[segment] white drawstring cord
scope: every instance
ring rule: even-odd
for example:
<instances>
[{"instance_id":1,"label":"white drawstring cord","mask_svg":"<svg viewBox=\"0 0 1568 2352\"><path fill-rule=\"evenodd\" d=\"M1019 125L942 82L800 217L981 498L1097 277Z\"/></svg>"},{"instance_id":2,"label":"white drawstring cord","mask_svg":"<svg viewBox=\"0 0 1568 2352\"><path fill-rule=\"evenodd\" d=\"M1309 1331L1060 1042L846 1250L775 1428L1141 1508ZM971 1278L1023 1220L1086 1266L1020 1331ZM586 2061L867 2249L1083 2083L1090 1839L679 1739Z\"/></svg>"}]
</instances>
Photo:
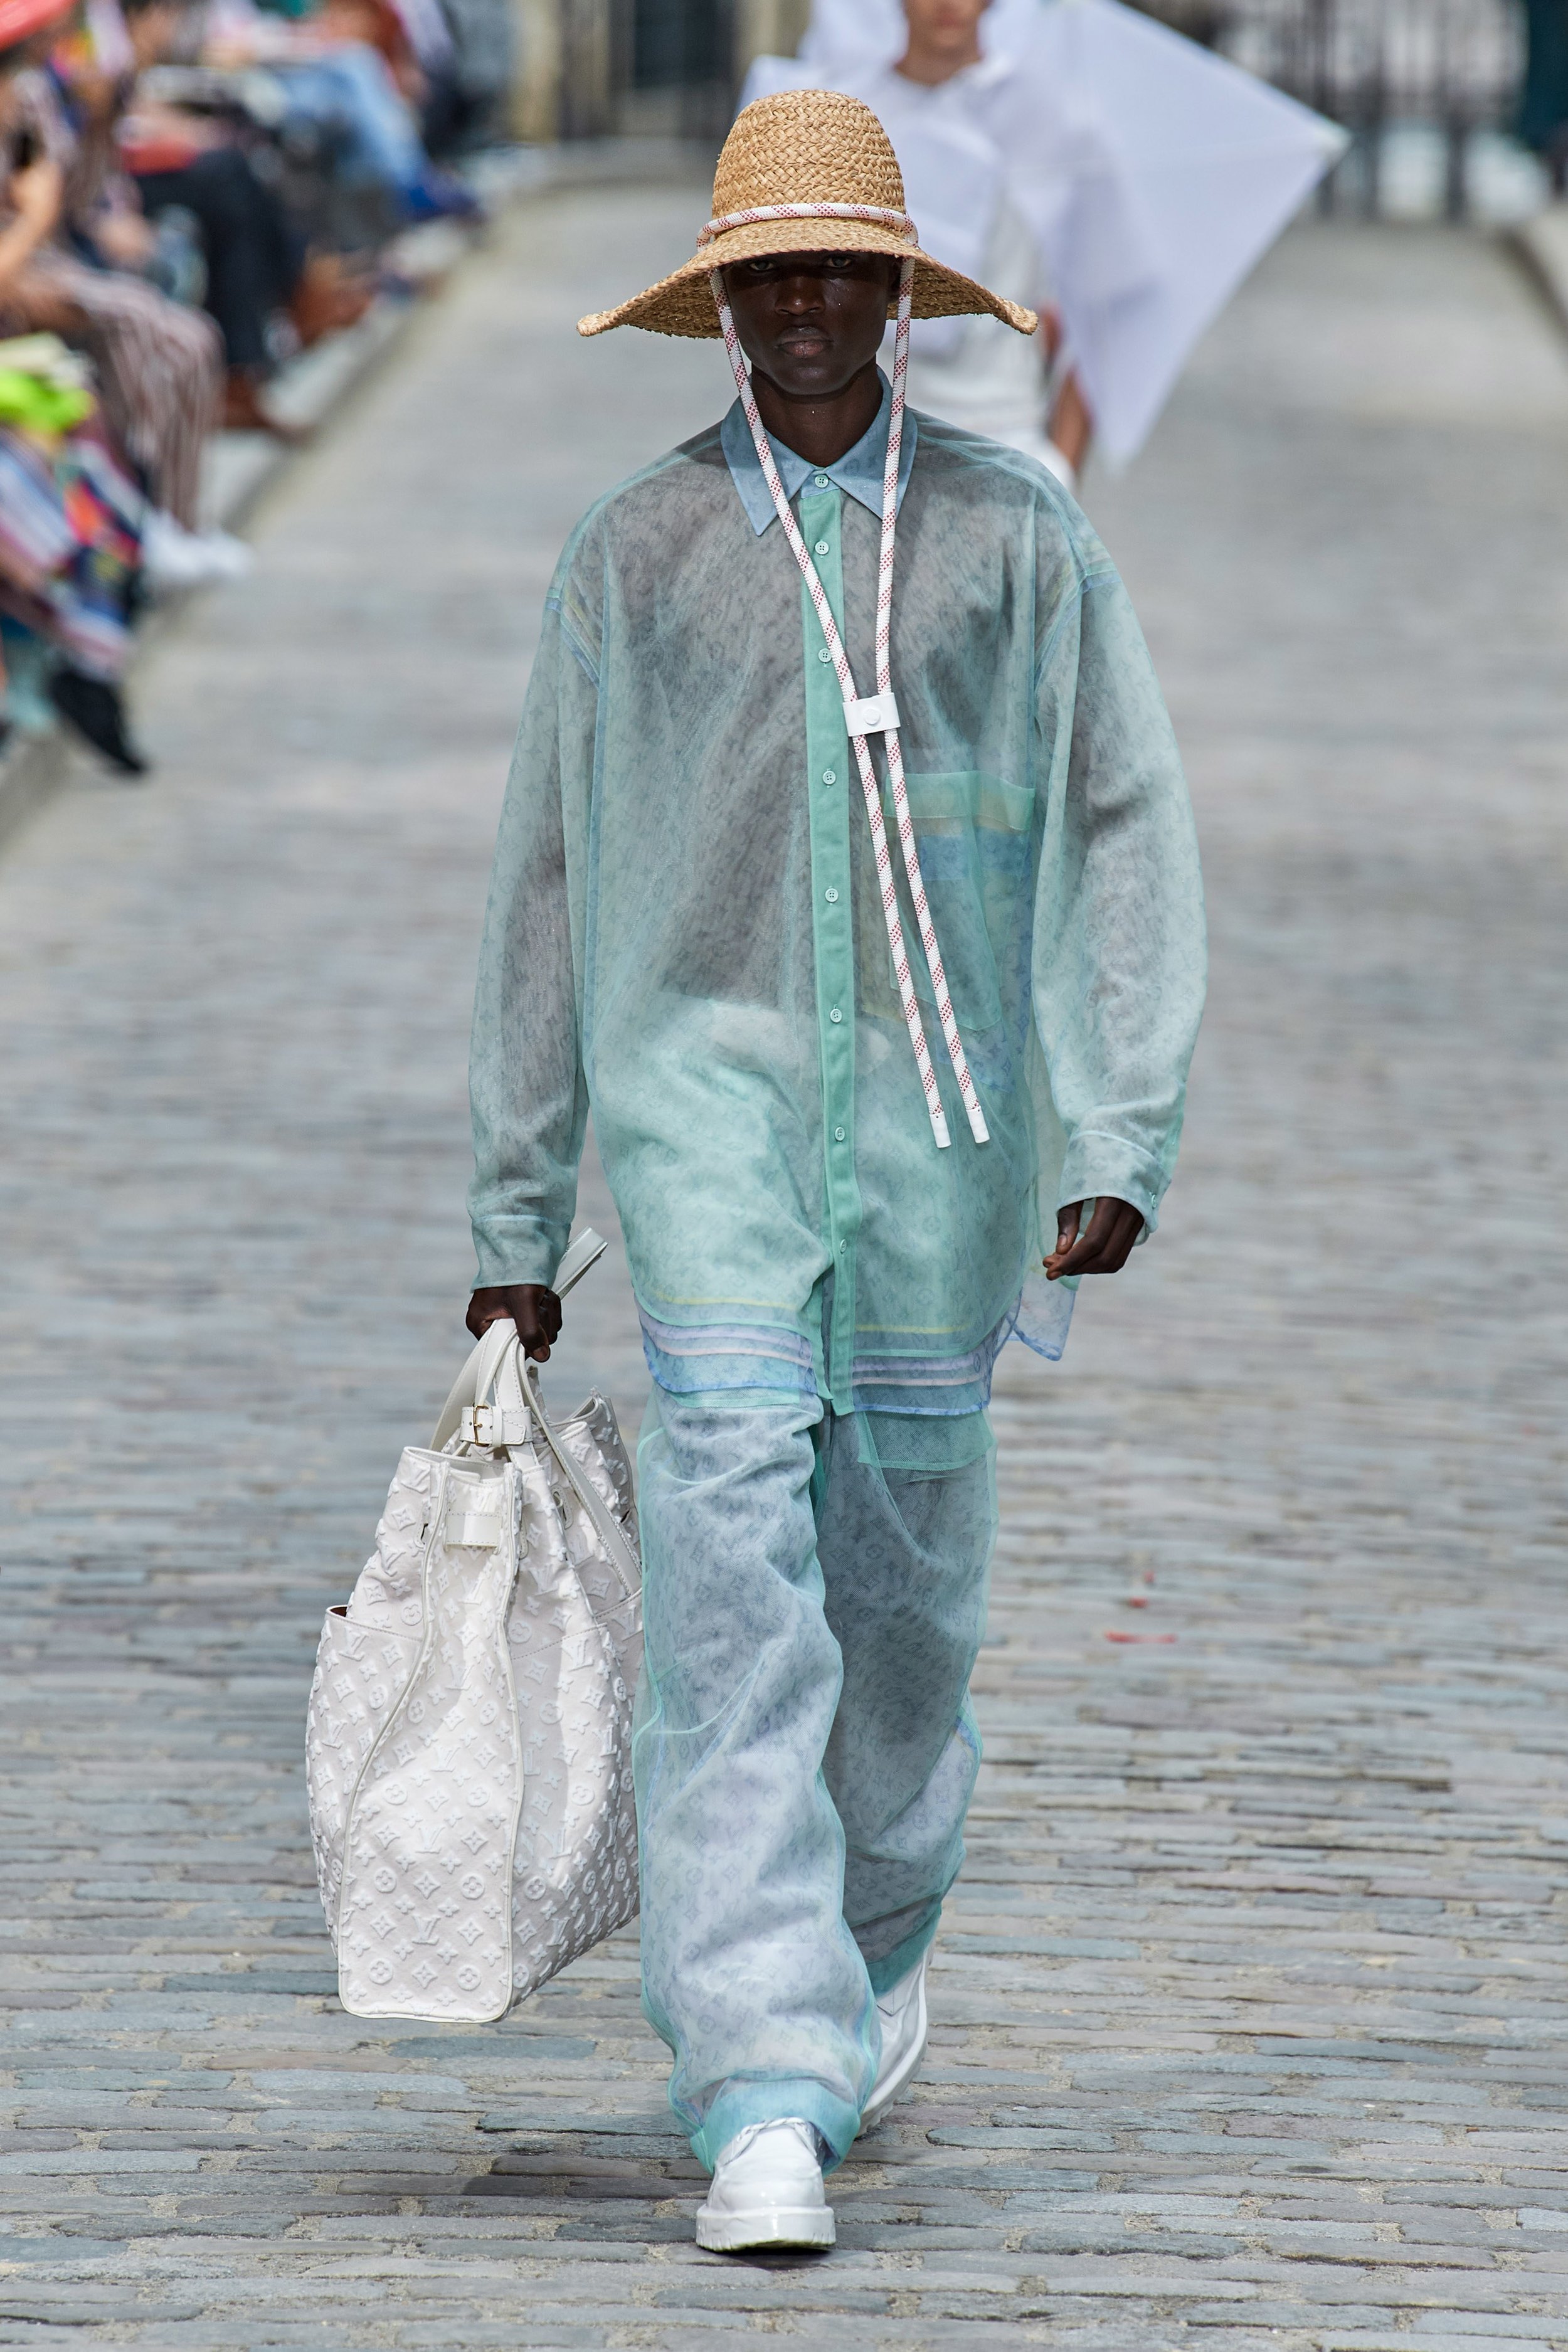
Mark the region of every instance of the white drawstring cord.
<instances>
[{"instance_id":1,"label":"white drawstring cord","mask_svg":"<svg viewBox=\"0 0 1568 2352\"><path fill-rule=\"evenodd\" d=\"M894 228L911 244L916 241L915 226L906 211L857 204L823 203L819 204L785 204L756 207L710 219L698 234L699 247L729 231L757 223L785 219L822 218L853 220Z\"/></svg>"},{"instance_id":2,"label":"white drawstring cord","mask_svg":"<svg viewBox=\"0 0 1568 2352\"><path fill-rule=\"evenodd\" d=\"M988 1130L960 1037L923 884L909 804L894 705L884 714L893 721L872 730L883 732L897 830L947 1050L973 1137L978 1144L989 1141ZM819 619L847 709L864 710L830 606L785 495L754 397L720 270L710 277L727 352L764 479ZM868 818L889 946L901 1003L938 1149L949 1147L950 1136L913 983L904 940L879 788L865 731L854 732L850 731ZM884 478L876 638L878 701L890 701L890 611L901 439L914 261L901 262L887 465ZM776 208L794 217L842 216L845 207Z\"/></svg>"}]
</instances>

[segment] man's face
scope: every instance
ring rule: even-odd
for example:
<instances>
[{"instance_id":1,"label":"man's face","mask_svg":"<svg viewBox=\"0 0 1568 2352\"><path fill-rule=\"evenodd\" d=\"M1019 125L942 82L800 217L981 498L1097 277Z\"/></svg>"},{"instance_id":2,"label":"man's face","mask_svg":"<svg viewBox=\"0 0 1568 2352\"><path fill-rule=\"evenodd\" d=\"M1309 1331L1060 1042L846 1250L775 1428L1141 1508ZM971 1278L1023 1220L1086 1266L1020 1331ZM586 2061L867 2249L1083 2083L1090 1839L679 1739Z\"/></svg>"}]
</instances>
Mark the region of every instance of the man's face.
<instances>
[{"instance_id":1,"label":"man's face","mask_svg":"<svg viewBox=\"0 0 1568 2352\"><path fill-rule=\"evenodd\" d=\"M934 50L968 50L975 41L978 26L989 0L903 0L903 10L911 37Z\"/></svg>"},{"instance_id":2,"label":"man's face","mask_svg":"<svg viewBox=\"0 0 1568 2352\"><path fill-rule=\"evenodd\" d=\"M885 331L889 301L896 283L898 264L887 256L866 253L804 253L768 257L728 265L723 278L741 344L752 366L792 399L829 399L840 393L874 360Z\"/></svg>"}]
</instances>

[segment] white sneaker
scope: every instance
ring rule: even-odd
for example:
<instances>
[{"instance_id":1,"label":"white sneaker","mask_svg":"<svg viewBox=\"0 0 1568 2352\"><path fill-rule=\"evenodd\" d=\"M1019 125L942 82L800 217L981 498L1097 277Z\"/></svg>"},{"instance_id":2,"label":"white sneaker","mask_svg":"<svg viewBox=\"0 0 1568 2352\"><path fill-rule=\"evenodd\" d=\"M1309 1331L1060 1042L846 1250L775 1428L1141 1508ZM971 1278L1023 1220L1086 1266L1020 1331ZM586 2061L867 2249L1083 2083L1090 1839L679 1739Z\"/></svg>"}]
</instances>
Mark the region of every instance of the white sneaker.
<instances>
[{"instance_id":1,"label":"white sneaker","mask_svg":"<svg viewBox=\"0 0 1568 2352\"><path fill-rule=\"evenodd\" d=\"M147 583L153 591L172 592L241 577L252 568L255 557L247 543L218 529L200 534L189 531L166 511L149 512L143 530L142 560Z\"/></svg>"},{"instance_id":2,"label":"white sneaker","mask_svg":"<svg viewBox=\"0 0 1568 2352\"><path fill-rule=\"evenodd\" d=\"M835 2242L835 2218L825 2199L818 2135L804 2118L793 2117L747 2127L726 2144L719 2156L706 2201L697 2212L696 2243L706 2250L730 2252L763 2247L831 2247Z\"/></svg>"},{"instance_id":3,"label":"white sneaker","mask_svg":"<svg viewBox=\"0 0 1568 2352\"><path fill-rule=\"evenodd\" d=\"M911 2082L925 2051L928 2027L926 1978L930 1949L913 1968L877 2000L882 2033L881 2055L877 2077L861 2119L861 2131L873 2127Z\"/></svg>"}]
</instances>

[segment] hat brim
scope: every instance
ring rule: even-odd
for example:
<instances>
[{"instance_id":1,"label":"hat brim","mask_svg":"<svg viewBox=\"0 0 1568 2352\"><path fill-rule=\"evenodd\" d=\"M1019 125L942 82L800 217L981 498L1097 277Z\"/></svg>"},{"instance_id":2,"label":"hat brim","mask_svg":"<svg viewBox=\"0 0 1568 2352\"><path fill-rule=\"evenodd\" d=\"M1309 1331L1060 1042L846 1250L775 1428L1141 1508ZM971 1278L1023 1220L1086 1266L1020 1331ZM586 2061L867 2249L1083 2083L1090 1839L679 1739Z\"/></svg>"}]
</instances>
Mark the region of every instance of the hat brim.
<instances>
[{"instance_id":1,"label":"hat brim","mask_svg":"<svg viewBox=\"0 0 1568 2352\"><path fill-rule=\"evenodd\" d=\"M710 282L711 270L733 262L794 252L868 251L915 261L910 310L916 319L979 314L995 317L1024 336L1032 335L1039 325L1036 312L996 294L942 264L889 228L866 221L816 219L755 223L721 232L680 268L617 307L584 317L577 322L580 335L593 336L624 325L693 339L718 339L721 331Z\"/></svg>"}]
</instances>

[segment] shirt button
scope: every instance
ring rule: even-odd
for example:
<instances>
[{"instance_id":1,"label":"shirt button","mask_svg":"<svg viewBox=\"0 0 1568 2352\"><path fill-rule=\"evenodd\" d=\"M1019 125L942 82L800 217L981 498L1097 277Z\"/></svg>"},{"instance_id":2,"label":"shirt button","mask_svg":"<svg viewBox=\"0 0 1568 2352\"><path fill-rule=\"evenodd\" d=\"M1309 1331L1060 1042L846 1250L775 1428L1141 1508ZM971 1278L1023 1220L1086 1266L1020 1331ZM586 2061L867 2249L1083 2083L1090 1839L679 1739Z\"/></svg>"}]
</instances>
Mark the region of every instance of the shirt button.
<instances>
[{"instance_id":1,"label":"shirt button","mask_svg":"<svg viewBox=\"0 0 1568 2352\"><path fill-rule=\"evenodd\" d=\"M820 663L828 663L832 657L830 650L825 646L818 649L817 657Z\"/></svg>"},{"instance_id":2,"label":"shirt button","mask_svg":"<svg viewBox=\"0 0 1568 2352\"><path fill-rule=\"evenodd\" d=\"M839 1254L847 1254L847 1242L841 1240L838 1245Z\"/></svg>"},{"instance_id":3,"label":"shirt button","mask_svg":"<svg viewBox=\"0 0 1568 2352\"><path fill-rule=\"evenodd\" d=\"M829 478L826 473L818 472L815 477L815 486L819 488L826 488L829 485Z\"/></svg>"},{"instance_id":4,"label":"shirt button","mask_svg":"<svg viewBox=\"0 0 1568 2352\"><path fill-rule=\"evenodd\" d=\"M826 556L830 551L830 544L825 540L820 540L815 543L815 552L819 556Z\"/></svg>"},{"instance_id":5,"label":"shirt button","mask_svg":"<svg viewBox=\"0 0 1568 2352\"><path fill-rule=\"evenodd\" d=\"M822 782L826 785L831 785L837 782L837 772L830 768L824 771L822 774Z\"/></svg>"},{"instance_id":6,"label":"shirt button","mask_svg":"<svg viewBox=\"0 0 1568 2352\"><path fill-rule=\"evenodd\" d=\"M843 1017L841 1009L834 1006L829 1013L829 1019L831 1024L837 1024L842 1023Z\"/></svg>"},{"instance_id":7,"label":"shirt button","mask_svg":"<svg viewBox=\"0 0 1568 2352\"><path fill-rule=\"evenodd\" d=\"M828 887L825 892L825 898L828 904L837 904L839 898L839 892L836 887Z\"/></svg>"},{"instance_id":8,"label":"shirt button","mask_svg":"<svg viewBox=\"0 0 1568 2352\"><path fill-rule=\"evenodd\" d=\"M843 1126L835 1127L834 1133L834 1139L842 1144L846 1139L847 1131Z\"/></svg>"}]
</instances>

